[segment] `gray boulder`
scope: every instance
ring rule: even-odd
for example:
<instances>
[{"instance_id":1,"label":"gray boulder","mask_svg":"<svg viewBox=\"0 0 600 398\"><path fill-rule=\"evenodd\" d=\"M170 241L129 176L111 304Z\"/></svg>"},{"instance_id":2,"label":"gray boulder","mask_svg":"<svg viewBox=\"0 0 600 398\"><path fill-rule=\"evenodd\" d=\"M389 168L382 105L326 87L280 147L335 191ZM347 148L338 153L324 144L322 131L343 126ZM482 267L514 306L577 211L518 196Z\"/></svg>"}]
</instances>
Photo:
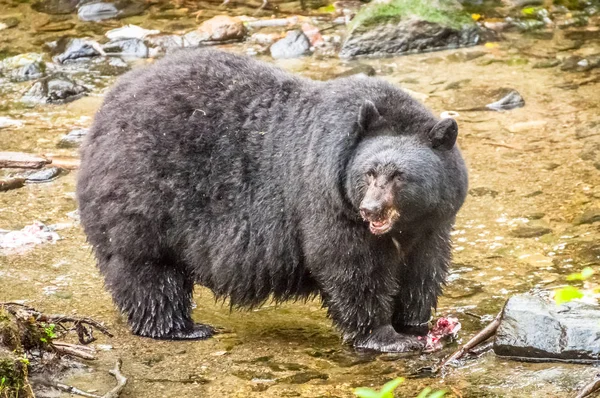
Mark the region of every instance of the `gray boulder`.
<instances>
[{"instance_id":1,"label":"gray boulder","mask_svg":"<svg viewBox=\"0 0 600 398\"><path fill-rule=\"evenodd\" d=\"M276 59L291 58L296 58L308 54L310 51L310 41L306 35L300 30L294 30L288 32L284 38L279 40L270 47L271 56Z\"/></svg>"},{"instance_id":2,"label":"gray boulder","mask_svg":"<svg viewBox=\"0 0 600 398\"><path fill-rule=\"evenodd\" d=\"M518 295L509 299L504 309L501 322L494 343L494 351L497 355L535 361L545 361L558 360L580 362L590 362L600 360L600 306L573 301L559 306L547 299L529 295Z\"/></svg>"},{"instance_id":3,"label":"gray boulder","mask_svg":"<svg viewBox=\"0 0 600 398\"><path fill-rule=\"evenodd\" d=\"M340 57L344 58L363 55L373 55L377 56L424 52L477 45L492 38L493 34L475 23L456 0L417 1L411 0L393 0L386 2L374 2L364 7L357 15L349 26L349 32L340 52Z\"/></svg>"}]
</instances>

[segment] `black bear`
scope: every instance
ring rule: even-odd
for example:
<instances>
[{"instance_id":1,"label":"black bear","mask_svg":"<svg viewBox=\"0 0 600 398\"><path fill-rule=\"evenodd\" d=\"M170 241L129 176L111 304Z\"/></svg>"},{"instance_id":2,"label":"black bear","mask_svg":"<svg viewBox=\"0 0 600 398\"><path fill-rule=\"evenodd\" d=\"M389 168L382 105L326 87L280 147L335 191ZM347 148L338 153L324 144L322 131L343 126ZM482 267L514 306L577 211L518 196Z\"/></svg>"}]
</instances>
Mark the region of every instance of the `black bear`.
<instances>
[{"instance_id":1,"label":"black bear","mask_svg":"<svg viewBox=\"0 0 600 398\"><path fill-rule=\"evenodd\" d=\"M405 92L379 79L351 77L324 82L305 80L253 59L214 50L198 49L178 52L147 67L128 72L107 95L82 148L77 190L82 224L94 251L100 270L117 306L126 314L134 334L161 339L204 339L215 332L209 325L195 324L190 315L194 283L209 287L218 298L228 297L234 307L254 307L271 298L277 301L320 295L334 323L354 346L389 352L417 349L422 345L415 333L429 319L445 279L451 253L449 236L456 214L465 199L468 174L456 143L457 125L453 119L438 119Z\"/></svg>"}]
</instances>

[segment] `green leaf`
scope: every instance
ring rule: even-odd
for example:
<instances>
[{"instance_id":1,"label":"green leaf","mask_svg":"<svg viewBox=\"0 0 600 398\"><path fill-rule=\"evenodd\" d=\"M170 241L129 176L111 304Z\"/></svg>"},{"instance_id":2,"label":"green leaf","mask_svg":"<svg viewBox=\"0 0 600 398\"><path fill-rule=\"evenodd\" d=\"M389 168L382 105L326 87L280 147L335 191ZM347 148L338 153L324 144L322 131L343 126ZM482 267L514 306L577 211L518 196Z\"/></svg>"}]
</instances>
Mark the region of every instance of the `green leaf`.
<instances>
[{"instance_id":1,"label":"green leaf","mask_svg":"<svg viewBox=\"0 0 600 398\"><path fill-rule=\"evenodd\" d=\"M368 388L360 387L362 388L357 388L354 390L354 394L360 398L381 398L381 397L380 393L374 390Z\"/></svg>"},{"instance_id":2,"label":"green leaf","mask_svg":"<svg viewBox=\"0 0 600 398\"><path fill-rule=\"evenodd\" d=\"M426 387L426 388L421 391L421 393L416 397L419 398L427 398L429 394L432 390L430 387Z\"/></svg>"},{"instance_id":3,"label":"green leaf","mask_svg":"<svg viewBox=\"0 0 600 398\"><path fill-rule=\"evenodd\" d=\"M585 280L589 278L594 274L594 270L590 267L586 267L580 272L582 273L574 273L567 276L567 280L569 281L582 280L580 281Z\"/></svg>"},{"instance_id":4,"label":"green leaf","mask_svg":"<svg viewBox=\"0 0 600 398\"><path fill-rule=\"evenodd\" d=\"M403 383L405 379L401 377L402 378L397 378L388 382L384 385L380 391L382 395L393 393L393 392L399 385Z\"/></svg>"},{"instance_id":5,"label":"green leaf","mask_svg":"<svg viewBox=\"0 0 600 398\"><path fill-rule=\"evenodd\" d=\"M522 14L526 16L530 16L534 14L536 12L536 8L532 7L528 7L523 9L522 10Z\"/></svg>"},{"instance_id":6,"label":"green leaf","mask_svg":"<svg viewBox=\"0 0 600 398\"><path fill-rule=\"evenodd\" d=\"M555 294L554 298L555 302L559 305L583 297L583 292L579 289L572 286L567 286L567 287L560 289L555 290Z\"/></svg>"}]
</instances>

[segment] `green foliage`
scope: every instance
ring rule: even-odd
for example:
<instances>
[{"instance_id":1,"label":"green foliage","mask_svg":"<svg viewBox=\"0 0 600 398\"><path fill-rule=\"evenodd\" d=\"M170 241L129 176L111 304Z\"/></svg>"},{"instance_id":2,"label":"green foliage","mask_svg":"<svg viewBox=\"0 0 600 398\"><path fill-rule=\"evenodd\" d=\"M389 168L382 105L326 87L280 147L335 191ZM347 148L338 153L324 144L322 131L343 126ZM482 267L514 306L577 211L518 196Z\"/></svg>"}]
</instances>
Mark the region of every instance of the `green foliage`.
<instances>
[{"instance_id":1,"label":"green foliage","mask_svg":"<svg viewBox=\"0 0 600 398\"><path fill-rule=\"evenodd\" d=\"M574 273L567 276L567 280L570 281L583 281L588 279L592 276L594 275L594 270L590 267L586 267L579 273Z\"/></svg>"},{"instance_id":2,"label":"green foliage","mask_svg":"<svg viewBox=\"0 0 600 398\"><path fill-rule=\"evenodd\" d=\"M40 341L47 343L58 336L56 335L55 330L55 324L43 324L43 330L44 336L40 338Z\"/></svg>"},{"instance_id":3,"label":"green foliage","mask_svg":"<svg viewBox=\"0 0 600 398\"><path fill-rule=\"evenodd\" d=\"M583 292L579 289L572 286L568 286L557 290L556 289L554 298L555 302L559 305L576 299L581 298L584 296Z\"/></svg>"},{"instance_id":4,"label":"green foliage","mask_svg":"<svg viewBox=\"0 0 600 398\"><path fill-rule=\"evenodd\" d=\"M404 382L405 378L397 378L388 382L378 391L368 388L363 387L355 389L354 392L355 395L360 398L394 398L394 392L398 386ZM432 393L432 389L427 386L416 398L439 398L443 397L447 392L443 390L439 390Z\"/></svg>"},{"instance_id":5,"label":"green foliage","mask_svg":"<svg viewBox=\"0 0 600 398\"><path fill-rule=\"evenodd\" d=\"M399 20L413 16L416 16L423 20L458 29L464 25L471 25L475 23L469 14L460 9L455 9L450 6L446 7L442 6L443 1L435 2L423 0L391 0L389 3L381 4L372 3L362 8L351 22L351 28L359 26L366 26L382 22Z\"/></svg>"}]
</instances>

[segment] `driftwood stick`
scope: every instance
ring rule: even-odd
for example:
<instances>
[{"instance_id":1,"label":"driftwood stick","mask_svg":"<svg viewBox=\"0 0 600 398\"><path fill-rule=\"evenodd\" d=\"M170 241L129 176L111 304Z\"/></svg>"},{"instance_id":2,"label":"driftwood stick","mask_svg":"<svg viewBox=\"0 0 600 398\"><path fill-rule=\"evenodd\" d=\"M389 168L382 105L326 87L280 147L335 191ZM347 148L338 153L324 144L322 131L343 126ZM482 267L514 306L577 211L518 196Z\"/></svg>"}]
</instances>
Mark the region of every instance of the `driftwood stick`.
<instances>
[{"instance_id":1,"label":"driftwood stick","mask_svg":"<svg viewBox=\"0 0 600 398\"><path fill-rule=\"evenodd\" d=\"M43 382L46 386L57 389L64 392L75 395L77 395L90 398L102 398L101 396L83 391L78 389L75 387L60 383L47 382Z\"/></svg>"},{"instance_id":2,"label":"driftwood stick","mask_svg":"<svg viewBox=\"0 0 600 398\"><path fill-rule=\"evenodd\" d=\"M96 356L94 355L95 351L87 347L83 346L65 343L57 342L53 342L52 347L60 354L65 354L69 355L83 359L90 360L95 360Z\"/></svg>"},{"instance_id":3,"label":"driftwood stick","mask_svg":"<svg viewBox=\"0 0 600 398\"><path fill-rule=\"evenodd\" d=\"M76 325L81 324L86 324L95 328L101 332L109 337L114 337L103 324L90 318L82 318L63 315L57 314L51 315L41 314L41 312L37 319L40 321L52 323L72 322Z\"/></svg>"},{"instance_id":4,"label":"driftwood stick","mask_svg":"<svg viewBox=\"0 0 600 398\"><path fill-rule=\"evenodd\" d=\"M118 359L113 369L108 372L115 377L117 382L117 386L115 386L112 390L105 394L102 398L118 398L120 394L126 385L128 380L121 372L122 360Z\"/></svg>"},{"instance_id":5,"label":"driftwood stick","mask_svg":"<svg viewBox=\"0 0 600 398\"><path fill-rule=\"evenodd\" d=\"M587 397L594 393L598 391L600 391L600 375L598 375L595 380L588 384L580 391L576 397L577 398L582 398Z\"/></svg>"},{"instance_id":6,"label":"driftwood stick","mask_svg":"<svg viewBox=\"0 0 600 398\"><path fill-rule=\"evenodd\" d=\"M445 366L449 363L456 360L460 359L467 353L475 347L488 339L494 335L500 324L501 314L500 312L494 320L472 338L458 350L441 363L441 367Z\"/></svg>"}]
</instances>

